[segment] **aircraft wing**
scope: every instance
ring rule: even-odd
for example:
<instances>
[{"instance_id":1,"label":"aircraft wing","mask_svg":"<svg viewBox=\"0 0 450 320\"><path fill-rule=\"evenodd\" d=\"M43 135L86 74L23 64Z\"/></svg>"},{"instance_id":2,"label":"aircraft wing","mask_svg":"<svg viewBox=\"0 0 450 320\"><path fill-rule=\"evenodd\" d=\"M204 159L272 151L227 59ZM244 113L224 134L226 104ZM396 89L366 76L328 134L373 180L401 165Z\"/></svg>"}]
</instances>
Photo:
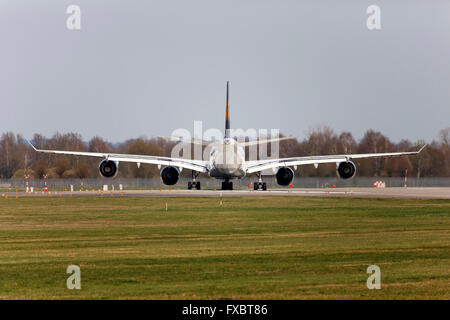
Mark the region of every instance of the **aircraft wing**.
<instances>
[{"instance_id":1,"label":"aircraft wing","mask_svg":"<svg viewBox=\"0 0 450 320\"><path fill-rule=\"evenodd\" d=\"M352 159L371 158L380 157L390 157L410 155L417 155L424 149L426 145L425 145L418 150L420 151L408 152L380 153L359 154L337 155L314 156L298 157L289 158L273 159L262 160L254 161L249 161L247 164L247 173L252 173L274 168L290 166L305 165L310 164L333 163L337 163L349 161Z\"/></svg>"},{"instance_id":2,"label":"aircraft wing","mask_svg":"<svg viewBox=\"0 0 450 320\"><path fill-rule=\"evenodd\" d=\"M175 158L166 157L158 156L138 155L126 154L104 153L74 151L45 150L42 150L35 147L29 142L35 151L45 153L57 154L66 155L85 156L101 158L119 162L125 162L144 163L168 166L180 167L200 172L208 172L208 167L206 161Z\"/></svg>"}]
</instances>

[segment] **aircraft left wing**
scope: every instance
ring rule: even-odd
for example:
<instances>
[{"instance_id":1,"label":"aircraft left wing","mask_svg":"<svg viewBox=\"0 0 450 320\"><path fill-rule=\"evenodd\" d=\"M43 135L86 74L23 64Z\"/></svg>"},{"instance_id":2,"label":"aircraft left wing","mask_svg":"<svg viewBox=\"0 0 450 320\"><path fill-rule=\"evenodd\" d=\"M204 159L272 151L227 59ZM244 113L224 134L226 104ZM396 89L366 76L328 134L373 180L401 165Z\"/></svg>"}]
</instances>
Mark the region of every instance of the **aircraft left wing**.
<instances>
[{"instance_id":1,"label":"aircraft left wing","mask_svg":"<svg viewBox=\"0 0 450 320\"><path fill-rule=\"evenodd\" d=\"M273 159L251 161L247 162L247 173L252 173L274 168L283 167L302 165L312 164L331 163L337 163L350 161L352 159L370 158L379 157L390 157L410 155L417 155L424 149L426 145L425 145L419 149L421 150L410 152L379 153L359 154L337 155L314 156L298 157L289 158Z\"/></svg>"},{"instance_id":2,"label":"aircraft left wing","mask_svg":"<svg viewBox=\"0 0 450 320\"><path fill-rule=\"evenodd\" d=\"M56 154L66 155L85 156L93 157L102 158L109 160L120 162L125 162L144 163L168 166L180 167L200 172L208 172L208 165L206 161L175 158L158 156L138 155L126 154L104 153L74 151L45 150L38 149L29 142L33 149L38 152Z\"/></svg>"}]
</instances>

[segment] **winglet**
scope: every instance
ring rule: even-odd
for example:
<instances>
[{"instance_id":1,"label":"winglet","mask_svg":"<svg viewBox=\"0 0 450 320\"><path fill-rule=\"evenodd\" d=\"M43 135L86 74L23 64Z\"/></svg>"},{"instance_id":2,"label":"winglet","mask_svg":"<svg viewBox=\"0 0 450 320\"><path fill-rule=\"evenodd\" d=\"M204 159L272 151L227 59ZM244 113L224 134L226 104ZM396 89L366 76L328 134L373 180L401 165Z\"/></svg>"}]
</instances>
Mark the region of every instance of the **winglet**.
<instances>
[{"instance_id":1,"label":"winglet","mask_svg":"<svg viewBox=\"0 0 450 320\"><path fill-rule=\"evenodd\" d=\"M420 151L417 151L418 154L428 145L426 144L422 146L419 150Z\"/></svg>"},{"instance_id":2,"label":"winglet","mask_svg":"<svg viewBox=\"0 0 450 320\"><path fill-rule=\"evenodd\" d=\"M26 140L28 143L35 151L40 151L28 140Z\"/></svg>"}]
</instances>

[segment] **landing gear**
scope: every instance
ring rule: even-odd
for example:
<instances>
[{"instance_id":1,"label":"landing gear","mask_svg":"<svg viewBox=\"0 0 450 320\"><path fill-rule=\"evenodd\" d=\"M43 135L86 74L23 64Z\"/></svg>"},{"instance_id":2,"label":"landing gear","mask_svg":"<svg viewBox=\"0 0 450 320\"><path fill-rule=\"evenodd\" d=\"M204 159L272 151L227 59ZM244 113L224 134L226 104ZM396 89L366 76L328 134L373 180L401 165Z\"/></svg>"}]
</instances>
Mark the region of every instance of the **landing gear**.
<instances>
[{"instance_id":1,"label":"landing gear","mask_svg":"<svg viewBox=\"0 0 450 320\"><path fill-rule=\"evenodd\" d=\"M222 190L233 190L233 183L231 181L225 180L227 181L222 182Z\"/></svg>"},{"instance_id":2,"label":"landing gear","mask_svg":"<svg viewBox=\"0 0 450 320\"><path fill-rule=\"evenodd\" d=\"M198 175L198 173L195 173L193 170L192 172L192 181L189 181L188 184L188 190L197 189L195 190L200 190L201 188L200 181L197 181L196 178Z\"/></svg>"},{"instance_id":3,"label":"landing gear","mask_svg":"<svg viewBox=\"0 0 450 320\"><path fill-rule=\"evenodd\" d=\"M200 190L201 188L200 181L189 181L188 184L188 190L197 189L195 190Z\"/></svg>"},{"instance_id":4,"label":"landing gear","mask_svg":"<svg viewBox=\"0 0 450 320\"><path fill-rule=\"evenodd\" d=\"M266 191L267 190L267 186L265 182L255 182L254 185L254 189L255 191L260 190Z\"/></svg>"},{"instance_id":5,"label":"landing gear","mask_svg":"<svg viewBox=\"0 0 450 320\"><path fill-rule=\"evenodd\" d=\"M267 190L267 186L265 182L262 181L262 176L260 172L258 175L257 173L258 178L258 182L255 182L254 185L254 190L256 191L260 190L265 191Z\"/></svg>"}]
</instances>

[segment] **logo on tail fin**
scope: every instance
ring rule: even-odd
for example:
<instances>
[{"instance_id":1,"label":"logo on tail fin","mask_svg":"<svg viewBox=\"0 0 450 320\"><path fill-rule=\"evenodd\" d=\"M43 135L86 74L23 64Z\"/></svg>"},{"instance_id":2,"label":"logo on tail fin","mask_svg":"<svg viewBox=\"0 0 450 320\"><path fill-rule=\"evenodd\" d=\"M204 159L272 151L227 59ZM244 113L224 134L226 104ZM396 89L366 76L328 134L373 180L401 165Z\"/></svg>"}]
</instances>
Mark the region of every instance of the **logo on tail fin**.
<instances>
[{"instance_id":1,"label":"logo on tail fin","mask_svg":"<svg viewBox=\"0 0 450 320\"><path fill-rule=\"evenodd\" d=\"M230 123L229 106L229 81L227 81L226 96L226 112L225 129L225 138L231 137L230 136Z\"/></svg>"}]
</instances>

